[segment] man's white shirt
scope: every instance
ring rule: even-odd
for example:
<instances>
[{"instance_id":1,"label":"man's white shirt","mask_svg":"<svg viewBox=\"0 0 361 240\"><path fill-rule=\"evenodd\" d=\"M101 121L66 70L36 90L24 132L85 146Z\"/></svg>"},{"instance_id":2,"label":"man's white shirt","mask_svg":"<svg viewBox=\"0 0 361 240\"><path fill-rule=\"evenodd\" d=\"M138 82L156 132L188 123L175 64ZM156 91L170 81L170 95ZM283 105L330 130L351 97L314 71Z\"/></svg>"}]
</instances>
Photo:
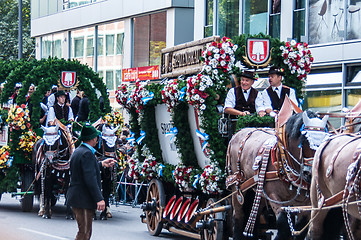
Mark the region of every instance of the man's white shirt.
<instances>
[{"instance_id":1,"label":"man's white shirt","mask_svg":"<svg viewBox=\"0 0 361 240\"><path fill-rule=\"evenodd\" d=\"M46 124L46 126L48 126L48 122L53 122L55 119L56 118L55 113L54 107L50 107L50 110L49 108ZM74 120L73 112L72 111L71 107L69 106L68 120ZM66 104L62 105L58 104L60 103L56 103L61 107L65 105Z\"/></svg>"},{"instance_id":2,"label":"man's white shirt","mask_svg":"<svg viewBox=\"0 0 361 240\"><path fill-rule=\"evenodd\" d=\"M273 110L272 106L272 102L268 94L267 89L264 90L258 93L258 95L256 99L256 109L257 113L261 111L265 111L267 109L271 109ZM290 93L288 97L297 105L298 105L298 102L296 98L296 93L294 89L292 88L290 88ZM282 84L281 85L277 87L276 93L277 93L279 98L281 98ZM272 89L274 92L276 87L274 87L272 86Z\"/></svg>"},{"instance_id":3,"label":"man's white shirt","mask_svg":"<svg viewBox=\"0 0 361 240\"><path fill-rule=\"evenodd\" d=\"M230 107L228 108L234 108L236 105L236 99L235 88L231 88L228 92L225 101L224 108ZM242 92L246 101L247 101L251 90L251 88L247 90L242 90Z\"/></svg>"}]
</instances>

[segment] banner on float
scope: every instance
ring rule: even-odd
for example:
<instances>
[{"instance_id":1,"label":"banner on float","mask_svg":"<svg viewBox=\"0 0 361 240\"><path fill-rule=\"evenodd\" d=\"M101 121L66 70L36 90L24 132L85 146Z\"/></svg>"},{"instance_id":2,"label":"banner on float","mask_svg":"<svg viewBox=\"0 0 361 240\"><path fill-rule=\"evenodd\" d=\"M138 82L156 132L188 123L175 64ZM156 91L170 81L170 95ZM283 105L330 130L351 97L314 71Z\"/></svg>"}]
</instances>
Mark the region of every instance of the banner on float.
<instances>
[{"instance_id":1,"label":"banner on float","mask_svg":"<svg viewBox=\"0 0 361 240\"><path fill-rule=\"evenodd\" d=\"M133 68L127 68L122 70L122 81L125 82L133 82L139 79L141 81L150 80L154 80L159 79L159 65L154 65L156 66L149 66Z\"/></svg>"}]
</instances>

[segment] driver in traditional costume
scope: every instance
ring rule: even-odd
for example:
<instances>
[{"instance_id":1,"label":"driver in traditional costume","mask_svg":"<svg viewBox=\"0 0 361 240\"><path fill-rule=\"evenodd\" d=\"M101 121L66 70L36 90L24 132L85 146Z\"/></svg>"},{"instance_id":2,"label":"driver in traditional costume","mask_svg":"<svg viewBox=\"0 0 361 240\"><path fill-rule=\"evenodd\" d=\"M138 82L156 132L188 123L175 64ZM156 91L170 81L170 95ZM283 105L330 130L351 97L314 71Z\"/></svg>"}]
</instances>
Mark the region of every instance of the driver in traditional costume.
<instances>
[{"instance_id":1,"label":"driver in traditional costume","mask_svg":"<svg viewBox=\"0 0 361 240\"><path fill-rule=\"evenodd\" d=\"M258 114L262 117L267 114L271 116L279 112L283 104L286 95L298 106L298 102L296 97L296 93L294 89L289 87L282 84L282 80L284 75L284 70L281 68L276 66L272 66L269 71L269 80L270 86L266 89L259 93L259 97L257 97L256 102L256 109Z\"/></svg>"},{"instance_id":2,"label":"driver in traditional costume","mask_svg":"<svg viewBox=\"0 0 361 240\"><path fill-rule=\"evenodd\" d=\"M255 113L256 109L255 103L258 95L258 91L252 87L253 84L256 79L254 72L248 71L242 71L240 85L236 87L232 88L228 91L224 106L224 112L228 114L236 116L238 115L243 116Z\"/></svg>"},{"instance_id":3,"label":"driver in traditional costume","mask_svg":"<svg viewBox=\"0 0 361 240\"><path fill-rule=\"evenodd\" d=\"M66 121L74 121L74 118L73 113L71 107L66 104L65 103L66 99L66 95L64 91L57 91L56 94L57 103L52 107L49 110L47 120L47 126L54 124L54 122L55 118L59 120L63 119Z\"/></svg>"}]
</instances>

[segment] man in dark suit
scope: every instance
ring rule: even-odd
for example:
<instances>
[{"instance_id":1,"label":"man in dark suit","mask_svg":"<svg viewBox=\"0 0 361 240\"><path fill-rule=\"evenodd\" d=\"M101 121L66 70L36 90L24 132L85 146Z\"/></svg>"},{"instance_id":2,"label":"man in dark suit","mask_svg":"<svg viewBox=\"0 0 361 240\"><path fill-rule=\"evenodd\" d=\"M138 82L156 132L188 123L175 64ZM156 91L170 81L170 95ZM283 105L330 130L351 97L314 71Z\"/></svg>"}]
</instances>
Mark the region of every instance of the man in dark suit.
<instances>
[{"instance_id":1,"label":"man in dark suit","mask_svg":"<svg viewBox=\"0 0 361 240\"><path fill-rule=\"evenodd\" d=\"M78 88L77 91L76 96L72 99L71 103L71 107L73 111L74 118L75 120L78 115L79 108L80 102L82 98L82 93Z\"/></svg>"},{"instance_id":2,"label":"man in dark suit","mask_svg":"<svg viewBox=\"0 0 361 240\"><path fill-rule=\"evenodd\" d=\"M71 172L70 186L67 193L67 204L71 206L78 225L78 232L75 239L78 240L86 240L90 239L92 232L92 222L95 209L102 212L105 208L105 203L101 191L101 187L100 166L107 167L112 167L116 161L112 159L107 159L101 162L98 162L94 155L96 150L94 148L98 141L98 136L100 135L100 131L96 130L93 126L86 124L81 131L80 140L84 142L75 150L70 159L70 174Z\"/></svg>"},{"instance_id":3,"label":"man in dark suit","mask_svg":"<svg viewBox=\"0 0 361 240\"><path fill-rule=\"evenodd\" d=\"M90 112L89 105L90 104L87 96L84 92L81 100L79 104L79 108L77 121L86 121L88 120L89 112Z\"/></svg>"}]
</instances>

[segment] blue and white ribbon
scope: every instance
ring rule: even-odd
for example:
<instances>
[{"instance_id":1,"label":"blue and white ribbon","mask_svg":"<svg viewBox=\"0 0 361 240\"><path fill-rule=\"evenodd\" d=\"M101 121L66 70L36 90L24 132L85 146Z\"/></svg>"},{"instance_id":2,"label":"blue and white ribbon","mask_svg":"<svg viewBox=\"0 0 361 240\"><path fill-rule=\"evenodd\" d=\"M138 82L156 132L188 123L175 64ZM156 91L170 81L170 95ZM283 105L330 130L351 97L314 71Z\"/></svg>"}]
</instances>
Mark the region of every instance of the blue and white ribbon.
<instances>
[{"instance_id":1,"label":"blue and white ribbon","mask_svg":"<svg viewBox=\"0 0 361 240\"><path fill-rule=\"evenodd\" d=\"M160 164L158 172L158 176L162 177L163 175L163 168L166 167L162 164Z\"/></svg>"},{"instance_id":2,"label":"blue and white ribbon","mask_svg":"<svg viewBox=\"0 0 361 240\"><path fill-rule=\"evenodd\" d=\"M144 139L146 135L146 133L142 130L141 129L140 136L136 141L139 146Z\"/></svg>"},{"instance_id":3,"label":"blue and white ribbon","mask_svg":"<svg viewBox=\"0 0 361 240\"><path fill-rule=\"evenodd\" d=\"M61 132L62 131L58 130L58 135L60 136L59 139L59 144L62 145L61 136Z\"/></svg>"},{"instance_id":4,"label":"blue and white ribbon","mask_svg":"<svg viewBox=\"0 0 361 240\"><path fill-rule=\"evenodd\" d=\"M13 162L14 157L12 156L10 156L8 161L6 163L7 167L11 167Z\"/></svg>"},{"instance_id":5,"label":"blue and white ribbon","mask_svg":"<svg viewBox=\"0 0 361 240\"><path fill-rule=\"evenodd\" d=\"M182 101L186 93L186 87L183 87L180 92L181 93L179 97L179 101Z\"/></svg>"},{"instance_id":6,"label":"blue and white ribbon","mask_svg":"<svg viewBox=\"0 0 361 240\"><path fill-rule=\"evenodd\" d=\"M195 179L193 183L193 186L196 190L197 186L197 183L198 185L200 175L198 174L196 175L195 175L194 179L195 177Z\"/></svg>"},{"instance_id":7,"label":"blue and white ribbon","mask_svg":"<svg viewBox=\"0 0 361 240\"><path fill-rule=\"evenodd\" d=\"M204 151L208 143L207 141L209 140L209 135L205 133L200 132L197 128L196 131L196 135L204 141L202 147L202 151Z\"/></svg>"},{"instance_id":8,"label":"blue and white ribbon","mask_svg":"<svg viewBox=\"0 0 361 240\"><path fill-rule=\"evenodd\" d=\"M177 135L178 131L176 127L174 127L170 129L171 130L164 135L169 136L171 136L170 141L171 143L176 135Z\"/></svg>"},{"instance_id":9,"label":"blue and white ribbon","mask_svg":"<svg viewBox=\"0 0 361 240\"><path fill-rule=\"evenodd\" d=\"M130 129L129 131L129 135L130 133L131 137L134 137L135 136L135 132L134 134Z\"/></svg>"},{"instance_id":10,"label":"blue and white ribbon","mask_svg":"<svg viewBox=\"0 0 361 240\"><path fill-rule=\"evenodd\" d=\"M101 131L99 138L99 144L98 148L101 149L102 136L102 132Z\"/></svg>"},{"instance_id":11,"label":"blue and white ribbon","mask_svg":"<svg viewBox=\"0 0 361 240\"><path fill-rule=\"evenodd\" d=\"M129 104L130 100L131 102L131 97L129 96L127 100L126 104Z\"/></svg>"},{"instance_id":12,"label":"blue and white ribbon","mask_svg":"<svg viewBox=\"0 0 361 240\"><path fill-rule=\"evenodd\" d=\"M149 93L149 97L145 97L141 98L141 99L145 106L146 104L146 103L154 98L154 94L155 93L151 92Z\"/></svg>"}]
</instances>

